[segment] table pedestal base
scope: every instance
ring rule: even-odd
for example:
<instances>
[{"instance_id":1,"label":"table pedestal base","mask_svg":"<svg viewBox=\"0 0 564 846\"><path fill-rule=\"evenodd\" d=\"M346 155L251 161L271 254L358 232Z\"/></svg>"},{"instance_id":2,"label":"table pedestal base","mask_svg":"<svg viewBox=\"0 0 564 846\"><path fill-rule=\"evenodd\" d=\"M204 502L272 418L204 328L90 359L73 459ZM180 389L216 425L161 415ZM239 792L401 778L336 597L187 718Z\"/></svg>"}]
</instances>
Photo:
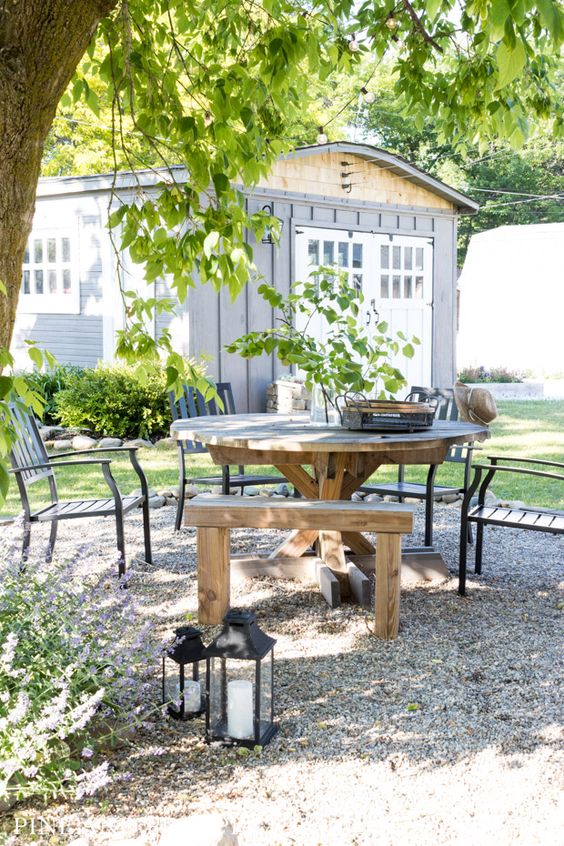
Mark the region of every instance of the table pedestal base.
<instances>
[{"instance_id":1,"label":"table pedestal base","mask_svg":"<svg viewBox=\"0 0 564 846\"><path fill-rule=\"evenodd\" d=\"M280 557L240 554L232 555L230 569L232 578L250 578L260 576L291 579L310 584L317 582L320 590L331 608L341 604L342 599L347 598L365 607L369 607L372 603L373 594L371 590L368 576L375 572L375 560L373 555L346 554L346 575L340 571L333 573L321 557L312 553L294 557ZM441 554L428 547L402 549L401 557L401 575L400 580L402 585L424 582L440 583L449 578L449 573Z\"/></svg>"}]
</instances>

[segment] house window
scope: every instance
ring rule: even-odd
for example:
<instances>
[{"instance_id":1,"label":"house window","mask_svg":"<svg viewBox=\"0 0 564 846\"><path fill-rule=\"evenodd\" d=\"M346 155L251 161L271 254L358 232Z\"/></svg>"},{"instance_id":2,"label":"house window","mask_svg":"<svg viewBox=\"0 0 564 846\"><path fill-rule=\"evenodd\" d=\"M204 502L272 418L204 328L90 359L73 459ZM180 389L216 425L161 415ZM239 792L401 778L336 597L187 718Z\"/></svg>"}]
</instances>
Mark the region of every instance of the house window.
<instances>
[{"instance_id":1,"label":"house window","mask_svg":"<svg viewBox=\"0 0 564 846\"><path fill-rule=\"evenodd\" d=\"M79 313L80 307L79 285L77 272L76 242L69 230L33 231L24 252L21 292L19 307L21 311L29 313Z\"/></svg>"}]
</instances>

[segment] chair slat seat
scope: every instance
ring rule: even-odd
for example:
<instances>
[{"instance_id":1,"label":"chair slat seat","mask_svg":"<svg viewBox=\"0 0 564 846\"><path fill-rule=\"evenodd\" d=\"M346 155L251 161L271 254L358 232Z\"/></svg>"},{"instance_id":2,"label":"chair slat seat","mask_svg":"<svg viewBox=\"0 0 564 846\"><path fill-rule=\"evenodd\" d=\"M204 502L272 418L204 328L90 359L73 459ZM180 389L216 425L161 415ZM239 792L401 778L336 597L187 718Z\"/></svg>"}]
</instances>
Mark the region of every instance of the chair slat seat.
<instances>
[{"instance_id":1,"label":"chair slat seat","mask_svg":"<svg viewBox=\"0 0 564 846\"><path fill-rule=\"evenodd\" d=\"M379 495L410 497L420 499L421 493L422 485L418 483L400 482L386 484L384 483L377 485ZM447 494L456 494L460 493L460 486L451 487L434 485L432 495L436 500Z\"/></svg>"},{"instance_id":2,"label":"chair slat seat","mask_svg":"<svg viewBox=\"0 0 564 846\"><path fill-rule=\"evenodd\" d=\"M45 522L64 517L65 519L80 518L86 516L92 517L97 516L105 517L110 516L115 516L116 512L115 502L113 498L106 499L78 501L64 501L56 503L31 515L30 518L32 522ZM126 513L143 503L143 495L122 497L123 513Z\"/></svg>"}]
</instances>

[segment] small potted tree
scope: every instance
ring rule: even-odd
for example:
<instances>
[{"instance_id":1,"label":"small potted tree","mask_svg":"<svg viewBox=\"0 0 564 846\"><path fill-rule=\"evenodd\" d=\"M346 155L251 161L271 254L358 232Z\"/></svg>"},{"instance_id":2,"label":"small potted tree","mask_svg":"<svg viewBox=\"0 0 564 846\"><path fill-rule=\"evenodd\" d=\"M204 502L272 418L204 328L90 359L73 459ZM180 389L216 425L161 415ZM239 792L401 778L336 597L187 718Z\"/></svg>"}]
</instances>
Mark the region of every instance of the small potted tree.
<instances>
[{"instance_id":1,"label":"small potted tree","mask_svg":"<svg viewBox=\"0 0 564 846\"><path fill-rule=\"evenodd\" d=\"M279 310L280 316L275 327L245 334L226 347L228 352L237 353L246 358L275 353L285 366L294 366L304 378L305 385L312 393L311 420L332 424L339 421L337 398L347 393L371 394L381 399L393 399L398 391L406 385L406 379L392 361L399 354L412 359L419 338L408 339L401 331L392 336L386 321L380 321L370 332L359 321L362 292L349 285L346 276L334 268L322 268L313 273L308 281L295 283L287 298L265 283L257 290L272 307ZM317 316L321 316L322 338L312 332L312 325L319 323Z\"/></svg>"}]
</instances>

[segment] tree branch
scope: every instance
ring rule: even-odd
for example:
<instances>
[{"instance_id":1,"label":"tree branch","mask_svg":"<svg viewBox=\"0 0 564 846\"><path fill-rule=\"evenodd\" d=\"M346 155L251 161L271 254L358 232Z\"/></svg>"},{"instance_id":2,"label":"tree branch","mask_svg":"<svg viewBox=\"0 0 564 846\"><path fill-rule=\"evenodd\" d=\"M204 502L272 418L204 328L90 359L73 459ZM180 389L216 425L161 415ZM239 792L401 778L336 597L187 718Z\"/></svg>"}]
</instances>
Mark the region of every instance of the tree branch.
<instances>
[{"instance_id":1,"label":"tree branch","mask_svg":"<svg viewBox=\"0 0 564 846\"><path fill-rule=\"evenodd\" d=\"M430 44L432 46L441 54L443 54L443 49L433 38L427 31L423 25L420 18L416 13L409 0L402 0L402 4L405 10L407 11L413 22L417 31L421 34L426 43Z\"/></svg>"}]
</instances>

